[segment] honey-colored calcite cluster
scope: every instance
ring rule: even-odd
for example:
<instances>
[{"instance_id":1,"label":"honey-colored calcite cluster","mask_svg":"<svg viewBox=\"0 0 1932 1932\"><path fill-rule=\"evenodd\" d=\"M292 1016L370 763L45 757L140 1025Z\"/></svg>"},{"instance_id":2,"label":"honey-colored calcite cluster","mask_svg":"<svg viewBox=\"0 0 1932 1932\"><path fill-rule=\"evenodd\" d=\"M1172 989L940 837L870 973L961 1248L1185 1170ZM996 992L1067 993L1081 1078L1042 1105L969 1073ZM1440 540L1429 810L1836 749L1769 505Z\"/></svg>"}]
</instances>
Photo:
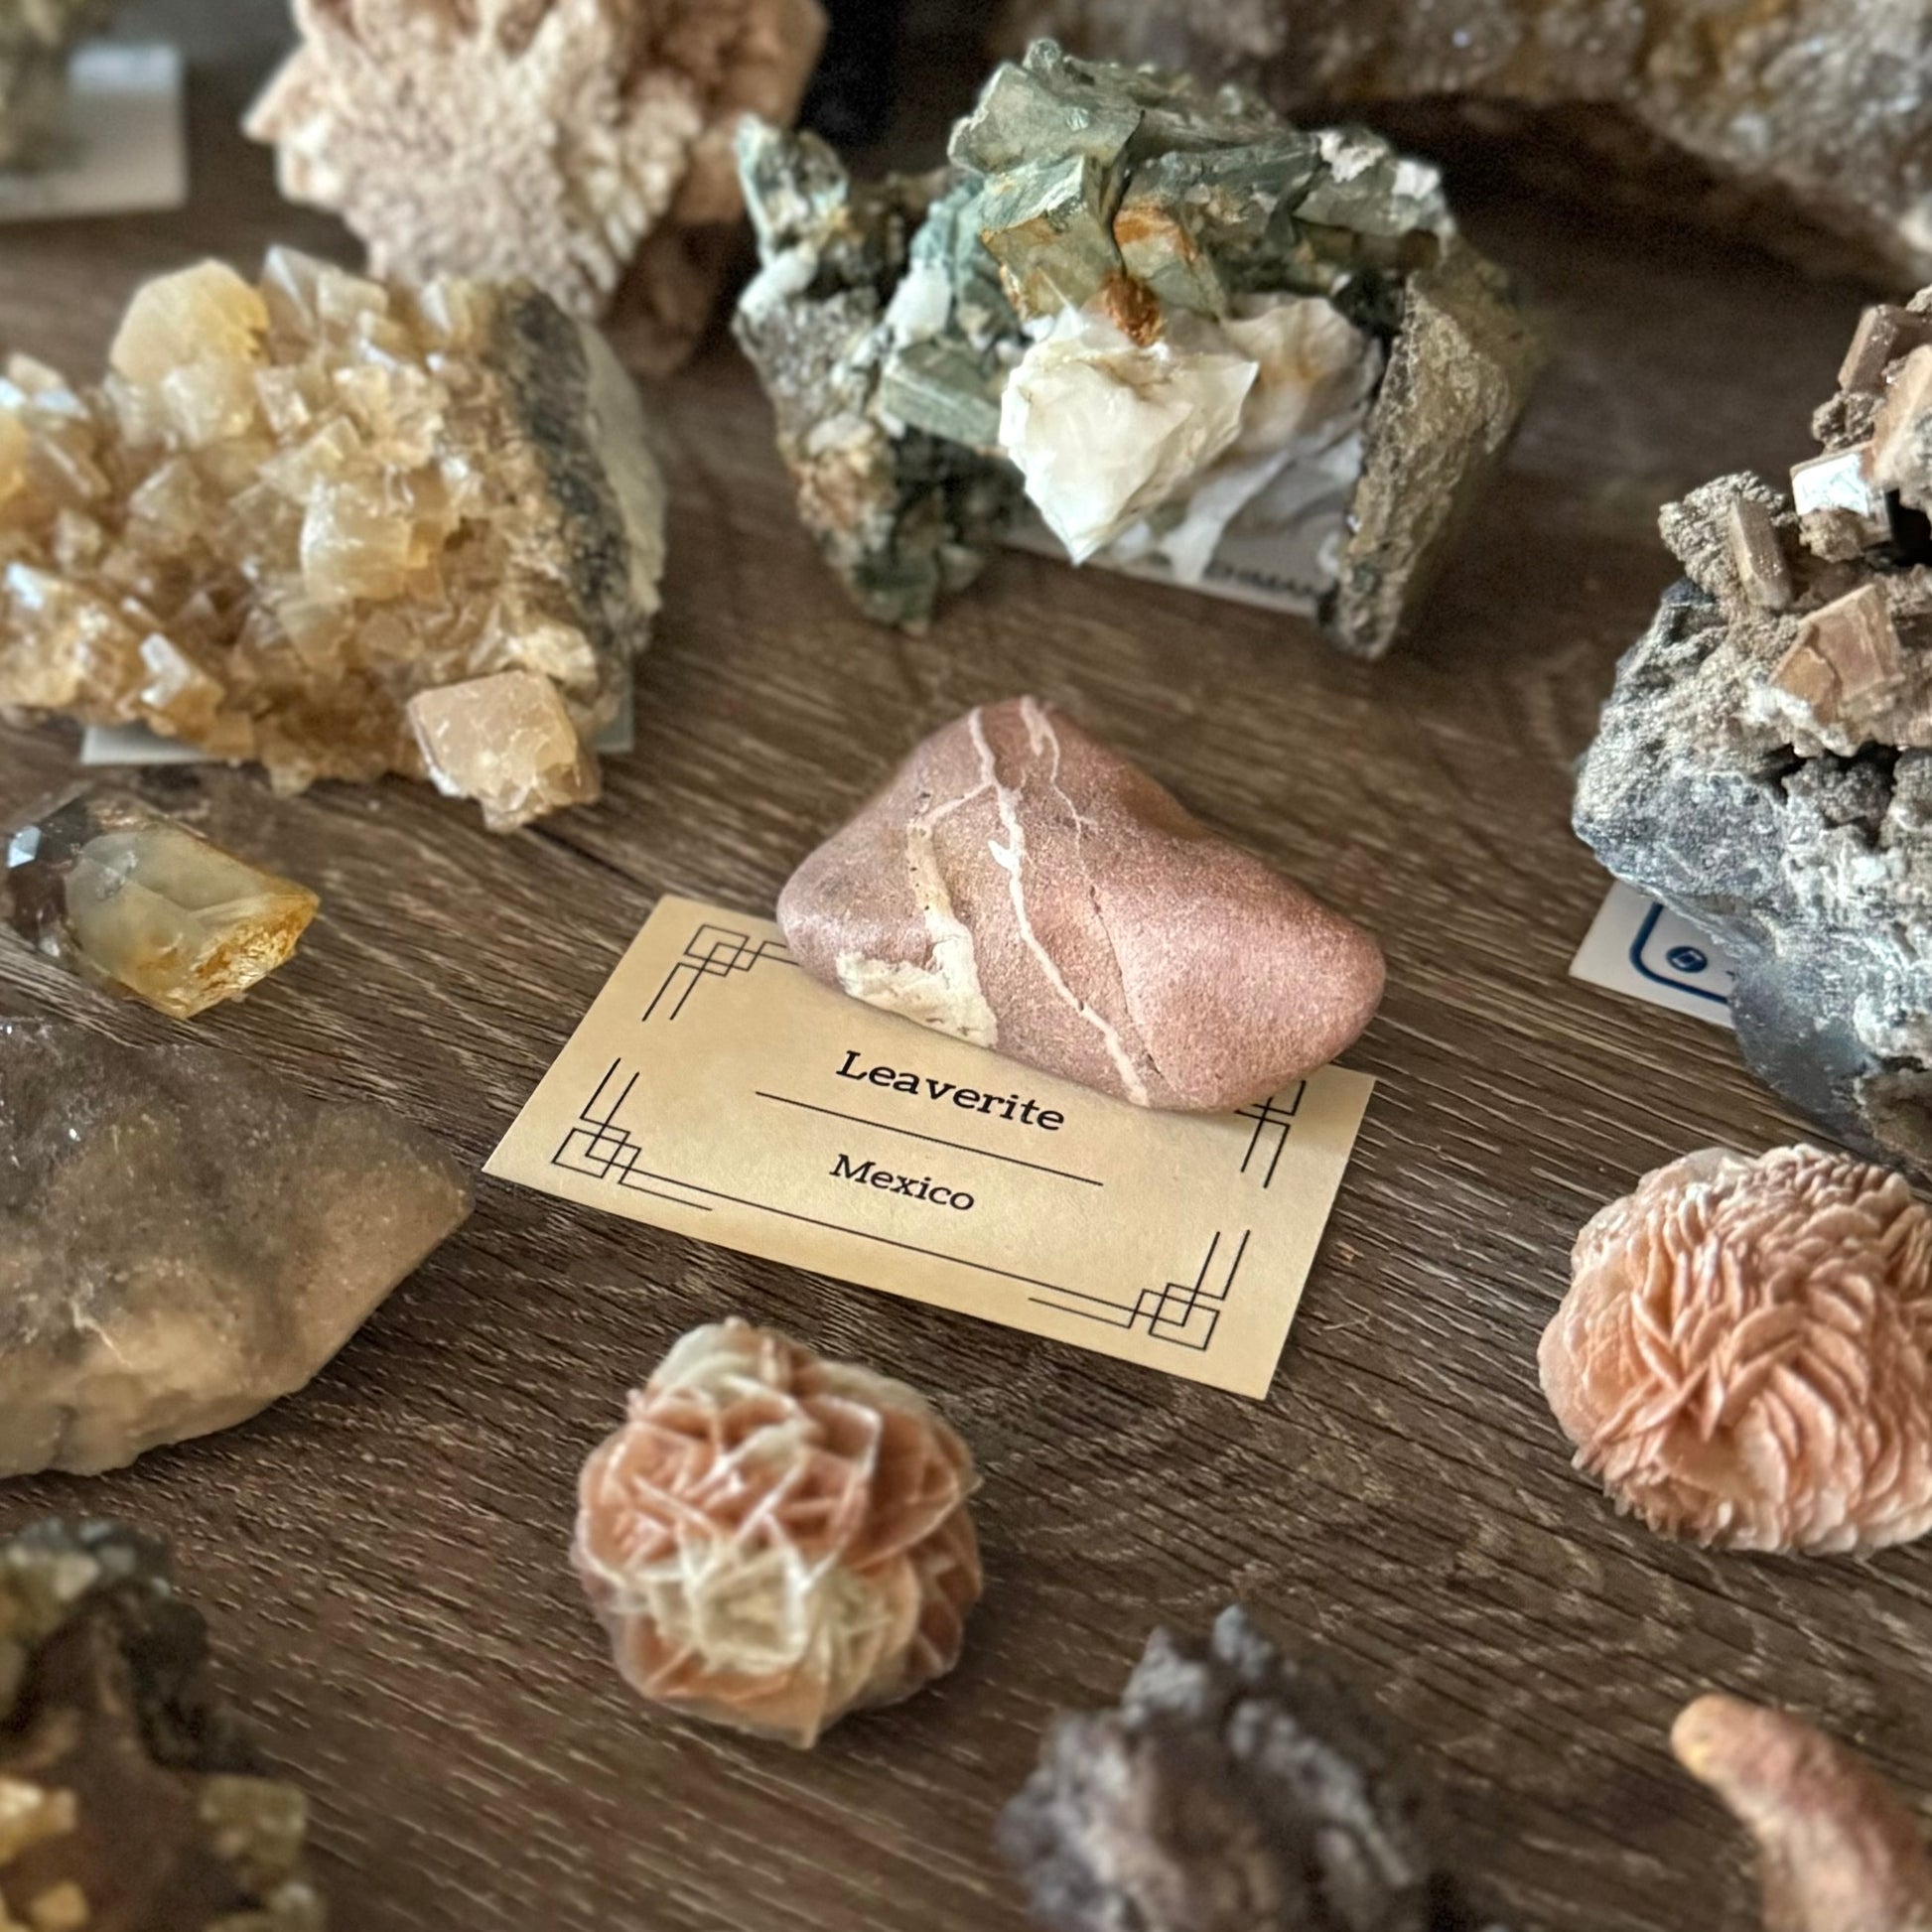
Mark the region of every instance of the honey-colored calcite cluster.
<instances>
[{"instance_id":1,"label":"honey-colored calcite cluster","mask_svg":"<svg viewBox=\"0 0 1932 1932\"><path fill-rule=\"evenodd\" d=\"M491 679L517 671L547 687L550 713L523 782L492 768L497 830L597 793L589 744L618 711L656 607L664 496L634 390L604 342L528 285L385 284L277 248L256 285L212 261L148 284L131 303L98 388L76 389L50 368L16 355L0 381L0 708L65 713L94 725L139 724L223 759L260 761L284 792L323 778L369 780L391 771L462 787L444 744L409 715L413 698L482 681L468 717L485 730L506 696L516 725L533 715L527 684L507 693ZM551 740L566 725L581 745L559 773Z\"/></svg>"},{"instance_id":2,"label":"honey-colored calcite cluster","mask_svg":"<svg viewBox=\"0 0 1932 1932\"><path fill-rule=\"evenodd\" d=\"M248 133L277 146L279 183L289 198L337 210L366 243L376 273L531 279L574 315L598 318L624 284L645 324L636 346L660 366L678 360L702 331L728 262L728 250L705 244L742 211L731 141L744 112L787 122L797 107L825 33L818 0L295 0L303 41L249 116Z\"/></svg>"},{"instance_id":3,"label":"honey-colored calcite cluster","mask_svg":"<svg viewBox=\"0 0 1932 1932\"><path fill-rule=\"evenodd\" d=\"M583 1470L573 1561L611 1637L618 1668L646 1699L714 1722L808 1747L846 1712L902 1699L954 1666L983 1576L967 1500L977 1482L968 1449L912 1388L854 1364L826 1360L785 1335L733 1319L685 1334L630 1403L628 1421L594 1452Z\"/></svg>"}]
</instances>

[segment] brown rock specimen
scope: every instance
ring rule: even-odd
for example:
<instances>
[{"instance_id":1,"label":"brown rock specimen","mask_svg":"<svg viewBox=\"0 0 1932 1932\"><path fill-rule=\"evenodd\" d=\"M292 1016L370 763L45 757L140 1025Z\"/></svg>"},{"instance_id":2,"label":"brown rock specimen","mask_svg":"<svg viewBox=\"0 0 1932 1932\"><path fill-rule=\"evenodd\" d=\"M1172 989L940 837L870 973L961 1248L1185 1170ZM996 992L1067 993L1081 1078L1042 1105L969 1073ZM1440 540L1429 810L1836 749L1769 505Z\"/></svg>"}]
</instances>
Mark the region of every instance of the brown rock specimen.
<instances>
[{"instance_id":1,"label":"brown rock specimen","mask_svg":"<svg viewBox=\"0 0 1932 1932\"><path fill-rule=\"evenodd\" d=\"M1235 1606L1221 1613L1206 1644L1156 1630L1117 1710L1062 1718L1047 1735L1038 1767L1001 1818L1000 1849L1028 1885L1036 1918L1054 1932L1462 1932L1475 1925L1440 1858L1433 1810L1374 1714L1318 1661L1280 1653Z\"/></svg>"},{"instance_id":2,"label":"brown rock specimen","mask_svg":"<svg viewBox=\"0 0 1932 1932\"><path fill-rule=\"evenodd\" d=\"M0 7L0 168L11 170L40 163L62 119L69 57L79 42L105 25L118 0L9 0Z\"/></svg>"},{"instance_id":3,"label":"brown rock specimen","mask_svg":"<svg viewBox=\"0 0 1932 1932\"><path fill-rule=\"evenodd\" d=\"M0 1541L0 1926L34 1932L323 1932L327 1911L303 1867L307 1808L300 1790L261 1776L230 1713L216 1702L208 1681L204 1620L176 1597L165 1548L114 1523L48 1520Z\"/></svg>"},{"instance_id":4,"label":"brown rock specimen","mask_svg":"<svg viewBox=\"0 0 1932 1932\"><path fill-rule=\"evenodd\" d=\"M1687 1770L1713 1788L1755 1839L1759 1849L1765 1932L1932 1932L1932 1867L1915 1815L1883 1779L1852 1750L1787 1713L1712 1694L1686 1707L1672 1729L1672 1748Z\"/></svg>"},{"instance_id":5,"label":"brown rock specimen","mask_svg":"<svg viewBox=\"0 0 1932 1932\"><path fill-rule=\"evenodd\" d=\"M867 1002L1142 1106L1206 1111L1234 1108L1266 1097L1348 1046L1373 1017L1383 987L1384 961L1372 938L1260 862L1212 835L1161 786L1057 713L1027 697L975 709L917 747L883 792L798 868L781 895L777 913L794 956L811 974Z\"/></svg>"},{"instance_id":6,"label":"brown rock specimen","mask_svg":"<svg viewBox=\"0 0 1932 1932\"><path fill-rule=\"evenodd\" d=\"M0 1476L56 1467L86 1474L123 1465L150 1449L235 1425L309 1382L384 1299L470 1213L470 1186L457 1163L387 1109L321 1101L275 1082L234 1057L193 1045L129 1048L68 1023L0 1019Z\"/></svg>"},{"instance_id":7,"label":"brown rock specimen","mask_svg":"<svg viewBox=\"0 0 1932 1932\"><path fill-rule=\"evenodd\" d=\"M1578 1449L1577 1465L1599 1478L1614 1501L1654 1529L1739 1550L1863 1553L1920 1536L1932 1525L1932 1219L1898 1174L1809 1147L1791 1147L1752 1160L1718 1149L1692 1154L1644 1177L1635 1192L1598 1212L1576 1241L1573 1285L1540 1343L1541 1381L1556 1416Z\"/></svg>"},{"instance_id":8,"label":"brown rock specimen","mask_svg":"<svg viewBox=\"0 0 1932 1932\"><path fill-rule=\"evenodd\" d=\"M296 0L303 42L249 115L247 132L276 146L283 193L339 212L367 244L374 273L416 279L452 274L488 282L530 279L573 315L594 320L606 312L627 272L657 331L646 357L662 365L681 359L702 328L720 279L722 252L692 240L692 227L733 221L742 210L731 144L743 113L787 123L797 107L825 33L818 0Z\"/></svg>"},{"instance_id":9,"label":"brown rock specimen","mask_svg":"<svg viewBox=\"0 0 1932 1932\"><path fill-rule=\"evenodd\" d=\"M318 779L426 774L405 708L417 694L515 670L549 681L586 746L617 711L657 603L663 496L635 393L606 345L533 290L439 281L418 289L383 285L278 248L257 287L213 262L150 283L133 299L100 388L76 392L50 369L15 356L0 387L0 707L68 713L93 725L141 724L228 760L260 760L283 791ZM545 786L532 783L530 811L548 808Z\"/></svg>"},{"instance_id":10,"label":"brown rock specimen","mask_svg":"<svg viewBox=\"0 0 1932 1932\"><path fill-rule=\"evenodd\" d=\"M573 1562L612 1640L617 1667L645 1698L696 1717L807 1747L845 1713L905 1698L954 1666L983 1578L967 1500L977 1483L968 1449L913 1389L856 1365L823 1360L802 1344L734 1319L685 1334L629 1403L628 1421L594 1452L583 1469Z\"/></svg>"},{"instance_id":11,"label":"brown rock specimen","mask_svg":"<svg viewBox=\"0 0 1932 1932\"><path fill-rule=\"evenodd\" d=\"M320 905L309 889L254 867L126 793L88 789L13 831L0 873L0 912L31 945L83 978L128 992L175 1019L189 1019L227 999L238 997L289 959Z\"/></svg>"},{"instance_id":12,"label":"brown rock specimen","mask_svg":"<svg viewBox=\"0 0 1932 1932\"><path fill-rule=\"evenodd\" d=\"M1760 234L1792 253L1814 254L1825 240L1832 260L1916 285L1932 278L1932 17L1917 3L1875 7L1870 0L1442 0L1425 7L1408 0L1011 0L1003 45L1010 50L1042 33L1089 57L1170 65L1252 88L1290 114L1398 103L1442 103L1486 132L1529 133L1535 114L1555 116L1533 154L1574 156L1575 179L1598 202L1613 192L1619 164L1644 195L1667 194L1675 210L1699 207L1734 225L1741 204ZM1659 168L1659 148L1693 158L1694 170Z\"/></svg>"}]
</instances>

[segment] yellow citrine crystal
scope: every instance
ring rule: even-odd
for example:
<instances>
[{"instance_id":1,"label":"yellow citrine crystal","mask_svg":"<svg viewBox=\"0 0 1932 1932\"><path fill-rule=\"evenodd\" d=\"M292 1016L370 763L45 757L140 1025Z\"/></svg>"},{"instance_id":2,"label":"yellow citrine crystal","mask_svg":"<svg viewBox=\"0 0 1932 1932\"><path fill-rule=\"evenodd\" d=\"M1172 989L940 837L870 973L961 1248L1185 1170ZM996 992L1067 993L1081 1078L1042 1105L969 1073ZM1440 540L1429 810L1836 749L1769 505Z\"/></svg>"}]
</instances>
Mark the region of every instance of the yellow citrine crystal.
<instances>
[{"instance_id":1,"label":"yellow citrine crystal","mask_svg":"<svg viewBox=\"0 0 1932 1932\"><path fill-rule=\"evenodd\" d=\"M121 988L171 1017L187 1020L229 998L238 997L288 959L319 908L318 897L306 888L250 865L125 793L91 792L70 799L12 834L6 851L5 899L9 920L35 947L87 979Z\"/></svg>"}]
</instances>

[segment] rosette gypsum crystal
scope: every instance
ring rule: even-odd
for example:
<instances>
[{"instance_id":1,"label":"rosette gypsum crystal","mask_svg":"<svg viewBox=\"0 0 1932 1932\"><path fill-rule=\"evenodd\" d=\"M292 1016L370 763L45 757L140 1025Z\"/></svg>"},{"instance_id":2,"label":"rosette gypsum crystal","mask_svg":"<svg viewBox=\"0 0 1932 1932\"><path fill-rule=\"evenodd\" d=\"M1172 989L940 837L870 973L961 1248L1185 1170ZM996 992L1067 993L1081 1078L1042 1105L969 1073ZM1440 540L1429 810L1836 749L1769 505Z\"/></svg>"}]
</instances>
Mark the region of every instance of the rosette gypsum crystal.
<instances>
[{"instance_id":1,"label":"rosette gypsum crystal","mask_svg":"<svg viewBox=\"0 0 1932 1932\"><path fill-rule=\"evenodd\" d=\"M1688 573L1623 662L1579 778L1575 825L1610 870L1718 937L1737 972L1732 1007L1739 1044L1753 1071L1836 1134L1884 1157L1932 1169L1932 290L1905 306L1872 308L1859 326L1834 397L1814 419L1825 454L1796 466L1788 492L1747 474L1720 479L1663 511L1662 533Z\"/></svg>"},{"instance_id":2,"label":"rosette gypsum crystal","mask_svg":"<svg viewBox=\"0 0 1932 1932\"><path fill-rule=\"evenodd\" d=\"M280 790L399 771L479 801L492 830L598 795L592 741L618 709L658 600L664 496L634 390L603 340L526 285L381 284L277 248L256 287L212 262L149 283L129 306L100 387L76 391L52 369L15 355L0 382L0 708L65 713L94 725L141 724L226 760L262 762Z\"/></svg>"},{"instance_id":3,"label":"rosette gypsum crystal","mask_svg":"<svg viewBox=\"0 0 1932 1932\"><path fill-rule=\"evenodd\" d=\"M1494 271L1458 238L1435 172L1360 130L1301 131L1237 90L1207 91L1186 76L1083 63L1042 42L995 73L953 136L948 170L856 185L824 143L749 122L740 137L741 168L764 266L741 301L737 331L770 394L805 520L863 608L880 620L916 625L981 567L987 546L1022 523L1027 500L1066 554L1316 609L1339 644L1377 656L1399 632L1518 418L1538 357Z\"/></svg>"},{"instance_id":4,"label":"rosette gypsum crystal","mask_svg":"<svg viewBox=\"0 0 1932 1932\"><path fill-rule=\"evenodd\" d=\"M338 210L367 245L374 272L423 279L448 273L492 282L527 277L572 314L595 320L621 289L645 328L625 345L660 367L682 358L705 327L728 262L729 230L743 209L730 147L743 112L787 122L797 106L824 37L824 16L816 0L296 0L303 41L248 117L247 132L277 146L280 186L291 199Z\"/></svg>"}]
</instances>

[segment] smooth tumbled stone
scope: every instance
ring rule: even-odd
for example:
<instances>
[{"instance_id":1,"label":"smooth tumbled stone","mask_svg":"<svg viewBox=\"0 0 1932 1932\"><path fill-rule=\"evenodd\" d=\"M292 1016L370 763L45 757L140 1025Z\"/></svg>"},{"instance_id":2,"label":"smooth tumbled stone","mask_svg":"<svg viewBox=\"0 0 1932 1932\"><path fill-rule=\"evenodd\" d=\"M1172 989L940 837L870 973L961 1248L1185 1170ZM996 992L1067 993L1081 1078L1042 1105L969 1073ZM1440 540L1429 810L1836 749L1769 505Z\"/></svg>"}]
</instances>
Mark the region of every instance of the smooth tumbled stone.
<instances>
[{"instance_id":1,"label":"smooth tumbled stone","mask_svg":"<svg viewBox=\"0 0 1932 1932\"><path fill-rule=\"evenodd\" d=\"M1256 859L1210 833L1159 784L1057 713L1024 697L976 709L921 743L884 791L798 868L780 897L778 915L793 954L809 973L864 1001L1143 1106L1208 1112L1261 1100L1347 1047L1376 1012L1385 966L1373 938Z\"/></svg>"}]
</instances>

